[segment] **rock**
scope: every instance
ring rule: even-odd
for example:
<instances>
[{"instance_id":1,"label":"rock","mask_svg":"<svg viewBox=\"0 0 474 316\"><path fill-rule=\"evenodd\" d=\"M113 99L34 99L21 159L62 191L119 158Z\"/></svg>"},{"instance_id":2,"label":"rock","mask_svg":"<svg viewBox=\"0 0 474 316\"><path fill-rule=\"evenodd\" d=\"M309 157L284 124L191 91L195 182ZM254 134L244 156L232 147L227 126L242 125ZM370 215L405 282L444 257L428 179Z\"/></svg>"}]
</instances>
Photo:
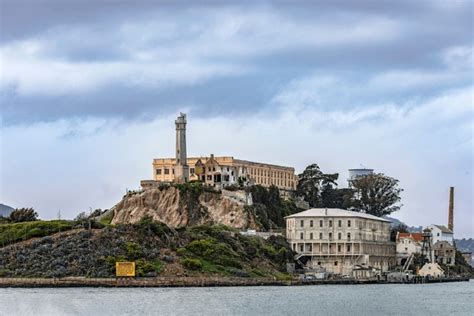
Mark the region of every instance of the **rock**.
<instances>
[{"instance_id":1,"label":"rock","mask_svg":"<svg viewBox=\"0 0 474 316\"><path fill-rule=\"evenodd\" d=\"M163 223L172 228L182 227L191 225L214 224L221 224L232 227L239 228L258 228L253 214L247 210L243 204L223 197L221 193L202 191L197 198L188 196L183 197L181 191L175 187L171 186L169 187L160 189L158 188L146 190L142 192L131 195L127 195L117 204L112 209L114 216L111 223L115 225L120 224L136 223L146 216L150 216L155 220Z\"/></svg>"}]
</instances>

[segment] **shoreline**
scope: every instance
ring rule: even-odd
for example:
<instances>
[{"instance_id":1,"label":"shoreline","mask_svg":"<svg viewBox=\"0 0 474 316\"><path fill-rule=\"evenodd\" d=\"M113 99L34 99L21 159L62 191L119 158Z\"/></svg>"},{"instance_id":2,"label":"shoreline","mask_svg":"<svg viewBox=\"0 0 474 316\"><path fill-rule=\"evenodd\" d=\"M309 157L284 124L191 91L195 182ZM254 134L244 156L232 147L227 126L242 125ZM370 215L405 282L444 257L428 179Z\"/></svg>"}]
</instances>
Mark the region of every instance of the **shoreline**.
<instances>
[{"instance_id":1,"label":"shoreline","mask_svg":"<svg viewBox=\"0 0 474 316\"><path fill-rule=\"evenodd\" d=\"M0 278L0 288L35 288L44 287L48 288L63 287L167 287L230 287L236 286L240 287L245 286L296 286L319 285L352 285L375 284L415 284L412 282L388 282L383 280L371 279L342 279L320 280L302 280L296 279L292 280L256 279L231 278L215 277L198 278L192 277L180 277L132 278L96 278L74 277L66 277L64 278ZM448 279L431 279L419 284L430 283L459 282L468 282L470 278L450 278Z\"/></svg>"}]
</instances>

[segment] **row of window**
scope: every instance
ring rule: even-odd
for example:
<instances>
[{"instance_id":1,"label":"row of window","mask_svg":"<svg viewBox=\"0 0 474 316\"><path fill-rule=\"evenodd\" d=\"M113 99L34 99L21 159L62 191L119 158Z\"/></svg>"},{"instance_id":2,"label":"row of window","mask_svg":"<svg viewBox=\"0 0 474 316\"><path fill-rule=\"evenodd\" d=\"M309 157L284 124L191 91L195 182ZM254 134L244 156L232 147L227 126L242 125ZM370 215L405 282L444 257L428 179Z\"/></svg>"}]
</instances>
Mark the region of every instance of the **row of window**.
<instances>
[{"instance_id":1,"label":"row of window","mask_svg":"<svg viewBox=\"0 0 474 316\"><path fill-rule=\"evenodd\" d=\"M330 232L328 235L328 239L331 240L333 239L333 234ZM351 233L347 233L347 240L350 241L351 239ZM342 240L342 233L339 232L338 235L338 240ZM310 238L308 239L313 240L314 238L314 237L313 233L311 233L309 234ZM304 234L302 231L300 234L300 239L304 239ZM319 233L319 239L322 240L323 238L323 233Z\"/></svg>"},{"instance_id":2,"label":"row of window","mask_svg":"<svg viewBox=\"0 0 474 316\"><path fill-rule=\"evenodd\" d=\"M269 177L287 179L291 179L290 173L281 171L261 170L263 169L248 168L249 175L250 174L256 176Z\"/></svg>"},{"instance_id":3,"label":"row of window","mask_svg":"<svg viewBox=\"0 0 474 316\"><path fill-rule=\"evenodd\" d=\"M174 169L171 169L166 168L164 169L156 169L156 173L157 175L161 175L163 171L165 175L169 175L170 173L170 169L172 173L173 175L174 173Z\"/></svg>"},{"instance_id":4,"label":"row of window","mask_svg":"<svg viewBox=\"0 0 474 316\"><path fill-rule=\"evenodd\" d=\"M319 227L323 227L325 221L321 220L319 222ZM304 220L300 220L300 227L304 227ZM338 220L338 227L342 227L342 220ZM347 227L351 227L351 220L347 220ZM329 220L329 227L333 227L333 221L331 220ZM313 220L310 220L310 227L314 227L314 223Z\"/></svg>"},{"instance_id":5,"label":"row of window","mask_svg":"<svg viewBox=\"0 0 474 316\"><path fill-rule=\"evenodd\" d=\"M351 251L352 248L350 244L348 245L346 245L346 253ZM342 253L342 245L338 245L337 250L338 253ZM310 243L308 246L308 251L311 252L313 251L312 245ZM300 244L300 252L304 252L304 245L302 244ZM331 246L329 249L331 250Z\"/></svg>"},{"instance_id":6,"label":"row of window","mask_svg":"<svg viewBox=\"0 0 474 316\"><path fill-rule=\"evenodd\" d=\"M259 177L255 177L254 179L257 184L270 185L283 186L287 187L289 186L293 187L294 183L293 181L279 179L263 178Z\"/></svg>"}]
</instances>

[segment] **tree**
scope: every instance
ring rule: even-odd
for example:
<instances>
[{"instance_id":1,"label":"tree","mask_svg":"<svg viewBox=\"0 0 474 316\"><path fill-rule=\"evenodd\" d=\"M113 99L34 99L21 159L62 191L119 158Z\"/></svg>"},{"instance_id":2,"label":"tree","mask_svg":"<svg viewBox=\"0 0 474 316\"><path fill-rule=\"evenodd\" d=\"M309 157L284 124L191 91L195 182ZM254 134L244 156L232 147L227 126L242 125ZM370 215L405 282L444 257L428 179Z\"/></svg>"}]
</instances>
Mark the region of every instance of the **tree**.
<instances>
[{"instance_id":1,"label":"tree","mask_svg":"<svg viewBox=\"0 0 474 316\"><path fill-rule=\"evenodd\" d=\"M404 224L401 223L396 226L392 227L390 236L390 240L392 241L396 241L396 237L398 233L408 233L408 227Z\"/></svg>"},{"instance_id":2,"label":"tree","mask_svg":"<svg viewBox=\"0 0 474 316\"><path fill-rule=\"evenodd\" d=\"M311 207L342 207L342 192L338 192L336 181L337 181L339 175L337 173L333 174L326 174L322 172L317 164L311 164L298 176L299 178L298 184L296 190L296 195L304 198L304 200L308 202Z\"/></svg>"},{"instance_id":3,"label":"tree","mask_svg":"<svg viewBox=\"0 0 474 316\"><path fill-rule=\"evenodd\" d=\"M19 208L21 209L16 209L10 213L9 218L10 222L18 222L37 221L38 219L38 215L36 211L32 208Z\"/></svg>"},{"instance_id":4,"label":"tree","mask_svg":"<svg viewBox=\"0 0 474 316\"><path fill-rule=\"evenodd\" d=\"M380 217L391 214L391 213L400 210L401 205L396 204L401 200L400 193L404 190L398 187L398 180L384 175L385 174L374 174L356 178L351 182L354 195L350 204L352 210L369 214Z\"/></svg>"}]
</instances>

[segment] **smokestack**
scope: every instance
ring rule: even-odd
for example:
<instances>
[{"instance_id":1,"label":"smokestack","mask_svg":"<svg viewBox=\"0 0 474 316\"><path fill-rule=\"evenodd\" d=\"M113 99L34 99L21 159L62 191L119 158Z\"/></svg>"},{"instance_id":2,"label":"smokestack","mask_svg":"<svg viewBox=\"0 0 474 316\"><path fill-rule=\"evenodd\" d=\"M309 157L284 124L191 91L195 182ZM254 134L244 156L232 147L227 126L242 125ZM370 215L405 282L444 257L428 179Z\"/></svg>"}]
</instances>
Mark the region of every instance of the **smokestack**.
<instances>
[{"instance_id":1,"label":"smokestack","mask_svg":"<svg viewBox=\"0 0 474 316\"><path fill-rule=\"evenodd\" d=\"M450 187L449 200L448 219L448 229L450 229L454 234L454 213L453 215L454 209L454 187Z\"/></svg>"}]
</instances>

